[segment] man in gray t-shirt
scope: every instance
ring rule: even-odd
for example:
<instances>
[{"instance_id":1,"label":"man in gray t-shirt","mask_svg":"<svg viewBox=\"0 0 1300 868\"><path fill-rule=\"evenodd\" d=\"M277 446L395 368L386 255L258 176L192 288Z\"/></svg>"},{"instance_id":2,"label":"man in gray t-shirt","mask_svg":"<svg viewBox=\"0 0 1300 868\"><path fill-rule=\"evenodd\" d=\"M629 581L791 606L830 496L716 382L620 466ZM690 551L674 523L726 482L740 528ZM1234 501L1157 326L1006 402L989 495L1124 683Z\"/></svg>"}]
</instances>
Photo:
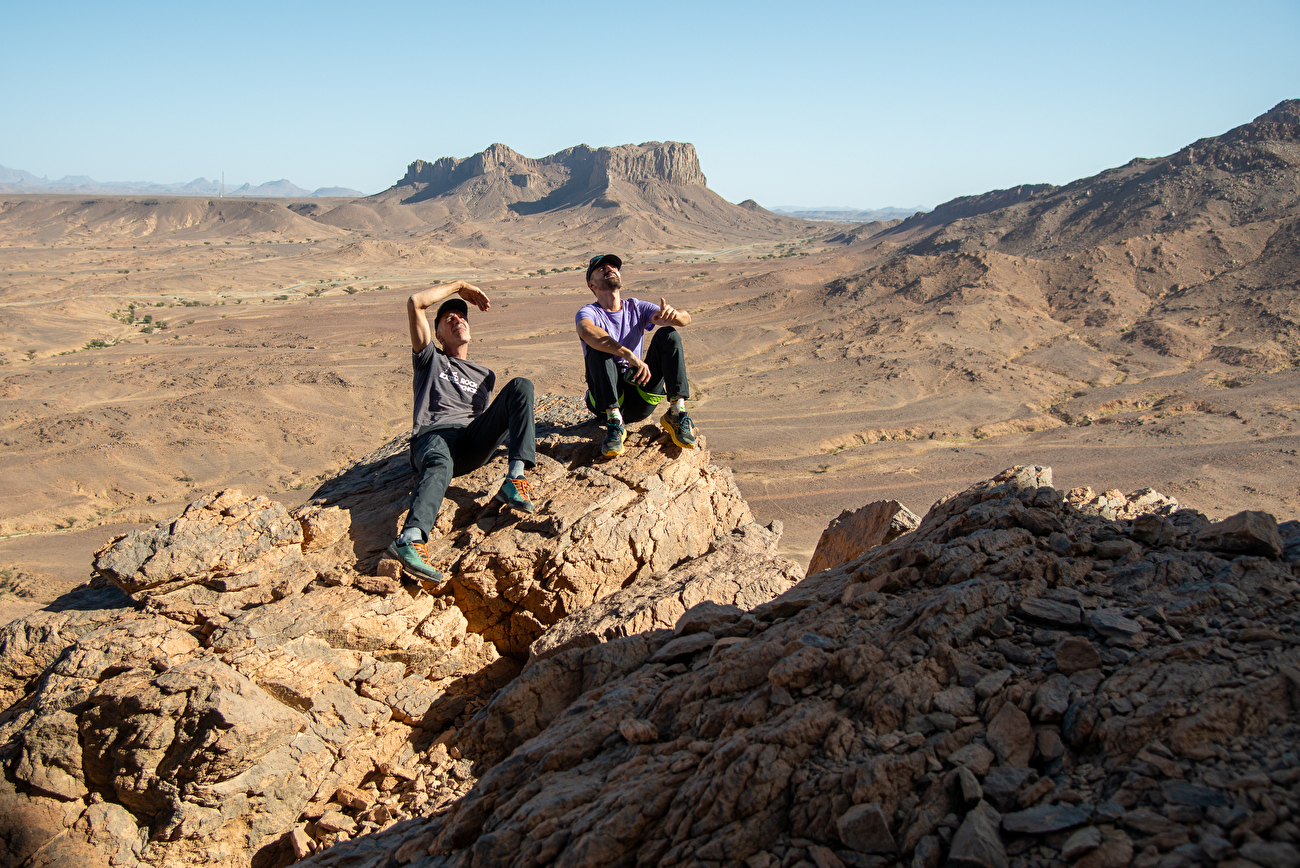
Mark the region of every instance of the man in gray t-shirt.
<instances>
[{"instance_id":1,"label":"man in gray t-shirt","mask_svg":"<svg viewBox=\"0 0 1300 868\"><path fill-rule=\"evenodd\" d=\"M418 477L411 504L401 535L388 548L388 554L401 562L405 572L415 578L442 583L443 575L431 562L427 542L450 480L485 465L500 444L509 441L507 477L494 499L508 507L530 513L534 511L534 495L523 471L535 465L534 396L531 380L516 377L506 384L495 400L490 400L496 377L491 370L468 360L470 333L467 301L486 312L491 304L481 289L462 280L414 293L407 301L408 322L412 346L414 405L409 460ZM431 329L426 310L439 304Z\"/></svg>"}]
</instances>

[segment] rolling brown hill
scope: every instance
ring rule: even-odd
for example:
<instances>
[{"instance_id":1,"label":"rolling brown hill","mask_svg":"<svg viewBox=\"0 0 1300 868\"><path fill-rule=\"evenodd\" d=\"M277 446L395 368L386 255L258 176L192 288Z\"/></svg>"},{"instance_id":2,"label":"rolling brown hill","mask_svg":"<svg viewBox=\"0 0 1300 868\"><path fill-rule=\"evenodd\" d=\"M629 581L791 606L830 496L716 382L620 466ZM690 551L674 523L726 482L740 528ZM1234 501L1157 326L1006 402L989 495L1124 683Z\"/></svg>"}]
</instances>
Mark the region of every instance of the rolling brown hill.
<instances>
[{"instance_id":1,"label":"rolling brown hill","mask_svg":"<svg viewBox=\"0 0 1300 868\"><path fill-rule=\"evenodd\" d=\"M790 538L811 539L816 521L800 514L822 496L912 497L922 505L940 493L936 480L1040 455L1065 475L1119 480L1121 471L1156 474L1161 490L1231 499L1234 489L1277 498L1271 508L1290 514L1300 507L1290 458L1297 446L1296 364L1300 361L1300 301L1297 297L1296 219L1300 206L1300 102L1286 101L1253 122L1159 160L1140 160L1060 188L1031 185L955 200L895 226L832 236L843 253L818 268L811 262L733 284L767 286L765 294L711 311L706 370L715 431L738 432L762 418L764 436L732 459L748 496L759 498L758 514L782 516ZM840 268L839 275L823 279L824 267Z\"/></svg>"},{"instance_id":2,"label":"rolling brown hill","mask_svg":"<svg viewBox=\"0 0 1300 868\"><path fill-rule=\"evenodd\" d=\"M75 198L56 195L11 196L0 202L0 237L35 242L87 242L110 238L126 239L263 238L278 236L297 238L341 234L333 228L314 223L278 202L250 199L100 196Z\"/></svg>"}]
</instances>

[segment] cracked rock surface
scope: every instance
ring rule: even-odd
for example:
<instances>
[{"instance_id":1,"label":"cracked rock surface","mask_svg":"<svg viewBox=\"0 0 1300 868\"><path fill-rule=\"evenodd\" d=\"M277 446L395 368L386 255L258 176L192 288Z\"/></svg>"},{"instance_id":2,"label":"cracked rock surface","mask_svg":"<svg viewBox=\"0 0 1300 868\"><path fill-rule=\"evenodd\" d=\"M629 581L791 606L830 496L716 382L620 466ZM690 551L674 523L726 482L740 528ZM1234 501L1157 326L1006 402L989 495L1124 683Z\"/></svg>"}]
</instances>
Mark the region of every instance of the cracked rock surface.
<instances>
[{"instance_id":1,"label":"cracked rock surface","mask_svg":"<svg viewBox=\"0 0 1300 868\"><path fill-rule=\"evenodd\" d=\"M278 866L446 807L464 797L478 778L456 735L496 692L517 677L534 642L571 614L582 615L579 646L614 637L600 602L627 587L638 589L635 604L651 606L648 627L670 627L690 604L717 597L748 607L767 601L802 577L798 567L773 555L780 528L758 528L726 471L710 465L707 449L680 451L650 424L632 433L627 454L611 462L598 459L591 429L569 428L575 401L540 402L537 514L523 517L498 510L490 501L504 473L504 456L454 483L438 517L432 548L450 583L437 589L402 580L381 555L400 525L412 482L403 441L390 443L322 487L311 502L291 512L275 501L227 490L201 497L172 520L111 542L95 556L98 579L0 632L0 863L30 866Z\"/></svg>"}]
</instances>

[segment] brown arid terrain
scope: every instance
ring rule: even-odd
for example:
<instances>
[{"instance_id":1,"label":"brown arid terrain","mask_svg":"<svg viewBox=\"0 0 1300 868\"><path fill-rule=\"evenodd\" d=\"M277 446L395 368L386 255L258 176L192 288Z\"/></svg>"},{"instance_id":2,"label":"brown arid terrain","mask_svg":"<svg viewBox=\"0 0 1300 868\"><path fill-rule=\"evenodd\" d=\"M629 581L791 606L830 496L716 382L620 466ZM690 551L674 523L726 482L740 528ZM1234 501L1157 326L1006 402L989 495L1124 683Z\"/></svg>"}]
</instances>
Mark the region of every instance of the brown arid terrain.
<instances>
[{"instance_id":1,"label":"brown arid terrain","mask_svg":"<svg viewBox=\"0 0 1300 868\"><path fill-rule=\"evenodd\" d=\"M498 144L466 160L415 161L392 189L359 200L230 200L15 196L0 202L0 392L5 486L0 493L1 618L30 610L88 576L89 553L114 533L170 515L199 492L229 485L299 503L320 481L406 427L410 407L402 301L413 288L461 276L481 283L496 303L476 321L476 357L507 376L529 375L542 393L581 394L571 316L588 297L579 269L592 252L618 251L633 295L668 298L697 317L686 333L695 393L691 408L717 460L731 469L758 518L785 522L782 551L805 564L828 519L873 499L896 499L919 511L948 492L1028 459L1052 464L1059 479L1107 490L1148 484L1219 517L1249 507L1296 515L1296 425L1297 111L1294 100L1229 133L1061 187L1032 185L952 201L901 223L829 224L781 218L750 202L732 206L710 191L690 145L663 143L595 149L581 146L535 161Z\"/></svg>"},{"instance_id":2,"label":"brown arid terrain","mask_svg":"<svg viewBox=\"0 0 1300 868\"><path fill-rule=\"evenodd\" d=\"M955 200L898 223L834 224L796 220L712 194L690 144L576 148L534 161L497 144L466 160L416 161L389 191L354 201L17 196L0 200L0 367L5 485L0 495L0 853L14 866L286 866L698 865L817 868L1297 868L1300 864L1300 560L1299 483L1300 101L1288 101L1232 132L1058 188L1039 184ZM382 551L400 524L411 482L404 452L411 389L403 302L412 289L458 277L481 284L494 304L473 319L476 361L537 384L539 512L521 519L491 506L502 458L453 484L430 545L447 587L406 583ZM620 253L631 295L668 298L695 317L685 334L702 449L678 451L652 423L633 427L627 455L601 459L584 409L572 313L589 298L579 270L593 252Z\"/></svg>"}]
</instances>

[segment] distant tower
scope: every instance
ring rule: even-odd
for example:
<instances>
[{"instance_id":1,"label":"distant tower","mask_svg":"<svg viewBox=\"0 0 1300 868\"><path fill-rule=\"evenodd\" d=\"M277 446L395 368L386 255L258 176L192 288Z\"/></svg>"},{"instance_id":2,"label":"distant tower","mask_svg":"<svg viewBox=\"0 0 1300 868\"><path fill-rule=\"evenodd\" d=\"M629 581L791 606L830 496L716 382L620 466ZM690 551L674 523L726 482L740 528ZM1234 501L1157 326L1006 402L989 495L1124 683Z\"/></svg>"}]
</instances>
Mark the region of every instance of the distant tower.
<instances>
[{"instance_id":1,"label":"distant tower","mask_svg":"<svg viewBox=\"0 0 1300 868\"><path fill-rule=\"evenodd\" d=\"M221 176L220 198L224 198L224 171L222 171Z\"/></svg>"}]
</instances>

